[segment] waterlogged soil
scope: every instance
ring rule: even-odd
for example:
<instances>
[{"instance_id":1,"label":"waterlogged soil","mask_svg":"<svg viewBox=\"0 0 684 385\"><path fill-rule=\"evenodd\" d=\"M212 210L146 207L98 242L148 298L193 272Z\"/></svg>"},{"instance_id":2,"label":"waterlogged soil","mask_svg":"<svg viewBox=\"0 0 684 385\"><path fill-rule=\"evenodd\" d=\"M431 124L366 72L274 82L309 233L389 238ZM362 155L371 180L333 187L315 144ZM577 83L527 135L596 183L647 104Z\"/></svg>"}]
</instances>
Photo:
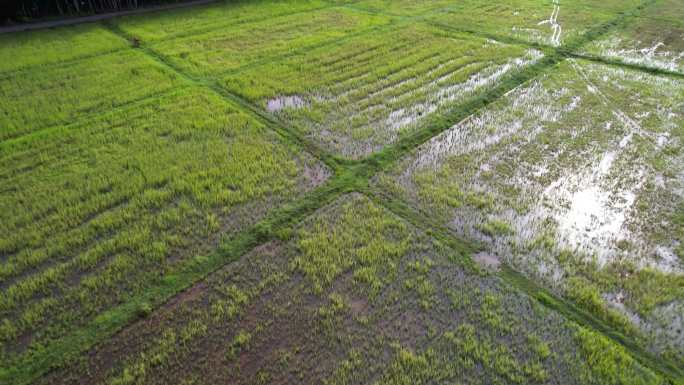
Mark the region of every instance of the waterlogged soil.
<instances>
[{"instance_id":1,"label":"waterlogged soil","mask_svg":"<svg viewBox=\"0 0 684 385\"><path fill-rule=\"evenodd\" d=\"M498 256L496 255L485 252L479 252L473 255L473 260L481 266L488 269L495 271L499 269L501 262Z\"/></svg>"},{"instance_id":2,"label":"waterlogged soil","mask_svg":"<svg viewBox=\"0 0 684 385\"><path fill-rule=\"evenodd\" d=\"M391 173L375 178L379 186L409 200L415 206L439 218L456 233L482 244L486 252L578 301L595 308L616 310L635 327L647 335L653 350L684 350L682 329L684 253L680 223L684 198L684 158L682 152L684 113L684 82L675 78L659 77L621 68L568 59L544 75L512 91L501 100L477 115L471 116L419 148ZM589 292L597 301L586 301Z\"/></svg>"},{"instance_id":3,"label":"waterlogged soil","mask_svg":"<svg viewBox=\"0 0 684 385\"><path fill-rule=\"evenodd\" d=\"M302 108L306 106L305 100L301 97L297 95L290 96L281 96L271 99L267 101L266 106L267 111L271 112L275 112L280 111L284 109L295 109Z\"/></svg>"},{"instance_id":4,"label":"waterlogged soil","mask_svg":"<svg viewBox=\"0 0 684 385\"><path fill-rule=\"evenodd\" d=\"M400 137L417 129L436 116L492 87L498 82L541 59L543 55L540 51L456 33L450 33L431 27L417 24L353 38L338 45L314 50L283 61L255 67L227 77L224 86L232 92L238 93L289 123L301 129L312 139L331 151L349 158L362 158L394 142Z\"/></svg>"},{"instance_id":5,"label":"waterlogged soil","mask_svg":"<svg viewBox=\"0 0 684 385\"><path fill-rule=\"evenodd\" d=\"M647 8L633 21L603 38L590 44L585 48L585 52L594 55L631 64L650 67L675 72L684 73L684 6L679 1L671 0L663 0Z\"/></svg>"},{"instance_id":6,"label":"waterlogged soil","mask_svg":"<svg viewBox=\"0 0 684 385\"><path fill-rule=\"evenodd\" d=\"M472 384L508 383L527 384L604 384L606 379L586 355L594 353L582 341L587 332L505 285L495 277L471 265L461 264L453 252L359 195L346 195L305 221L290 240L266 243L184 292L147 319L141 319L92 350L83 360L56 370L38 383L47 384L264 384L359 383L396 384L400 377L410 381L466 381ZM631 360L611 361L618 348L601 339L604 356L623 373L645 384L660 384L663 380ZM341 270L332 269L324 254L327 243L350 242L347 256L354 261Z\"/></svg>"},{"instance_id":7,"label":"waterlogged soil","mask_svg":"<svg viewBox=\"0 0 684 385\"><path fill-rule=\"evenodd\" d=\"M569 43L594 26L615 18L619 12L630 9L638 4L636 1L611 1L600 4L579 1L569 2L554 0L543 1L525 0L517 0L502 2L484 2L477 0L464 0L454 4L428 16L428 19L446 27L484 33L504 39L517 39L531 43L553 46Z\"/></svg>"},{"instance_id":8,"label":"waterlogged soil","mask_svg":"<svg viewBox=\"0 0 684 385\"><path fill-rule=\"evenodd\" d=\"M681 43L684 38L684 28L668 31L672 35L658 36L636 40L619 35L609 37L609 38L591 44L587 52L604 58L618 60L626 63L650 67L675 72L684 72L684 54ZM676 48L677 44L681 47Z\"/></svg>"}]
</instances>

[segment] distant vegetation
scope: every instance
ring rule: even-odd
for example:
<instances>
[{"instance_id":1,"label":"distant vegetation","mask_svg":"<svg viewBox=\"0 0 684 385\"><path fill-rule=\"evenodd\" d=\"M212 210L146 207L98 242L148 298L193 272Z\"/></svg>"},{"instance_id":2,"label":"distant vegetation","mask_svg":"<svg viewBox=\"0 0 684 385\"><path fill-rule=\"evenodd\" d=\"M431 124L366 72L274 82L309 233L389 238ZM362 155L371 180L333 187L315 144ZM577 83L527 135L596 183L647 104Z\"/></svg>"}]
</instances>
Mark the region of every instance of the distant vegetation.
<instances>
[{"instance_id":1,"label":"distant vegetation","mask_svg":"<svg viewBox=\"0 0 684 385\"><path fill-rule=\"evenodd\" d=\"M9 21L26 21L34 19L57 16L86 15L100 13L135 9L164 4L185 2L190 0L3 0L0 9L0 25Z\"/></svg>"}]
</instances>

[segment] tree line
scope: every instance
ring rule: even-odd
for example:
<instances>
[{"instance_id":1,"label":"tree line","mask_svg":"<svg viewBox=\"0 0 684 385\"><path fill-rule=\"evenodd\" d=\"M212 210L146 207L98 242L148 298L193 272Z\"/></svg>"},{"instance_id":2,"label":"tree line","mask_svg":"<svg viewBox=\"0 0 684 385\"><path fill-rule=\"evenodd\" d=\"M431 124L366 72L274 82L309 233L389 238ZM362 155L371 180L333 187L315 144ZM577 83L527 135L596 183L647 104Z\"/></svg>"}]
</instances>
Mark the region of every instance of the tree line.
<instances>
[{"instance_id":1,"label":"tree line","mask_svg":"<svg viewBox=\"0 0 684 385\"><path fill-rule=\"evenodd\" d=\"M188 0L0 0L0 24L10 22L18 22L55 16L70 16L83 15L130 10L148 6L186 1Z\"/></svg>"}]
</instances>

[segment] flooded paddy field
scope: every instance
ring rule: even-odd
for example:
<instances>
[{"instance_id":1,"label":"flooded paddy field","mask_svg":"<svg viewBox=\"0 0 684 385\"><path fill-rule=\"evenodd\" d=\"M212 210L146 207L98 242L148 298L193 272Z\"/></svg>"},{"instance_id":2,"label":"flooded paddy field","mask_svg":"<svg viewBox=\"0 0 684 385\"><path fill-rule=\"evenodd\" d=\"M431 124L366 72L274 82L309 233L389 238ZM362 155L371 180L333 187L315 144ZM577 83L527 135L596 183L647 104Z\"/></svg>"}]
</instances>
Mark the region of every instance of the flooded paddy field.
<instances>
[{"instance_id":1,"label":"flooded paddy field","mask_svg":"<svg viewBox=\"0 0 684 385\"><path fill-rule=\"evenodd\" d=\"M262 0L229 1L0 37L0 74L0 384L444 384L681 384L684 380L684 80L682 73L682 3L674 0L517 0L490 2L479 0Z\"/></svg>"},{"instance_id":2,"label":"flooded paddy field","mask_svg":"<svg viewBox=\"0 0 684 385\"><path fill-rule=\"evenodd\" d=\"M427 20L452 28L496 35L502 38L518 39L532 43L554 46L559 46L578 38L584 32L615 18L619 14L636 6L640 3L634 0L624 1L613 0L604 2L547 0L549 1L520 0L497 2L485 2L477 0L467 0L454 3L451 7L444 8L428 16Z\"/></svg>"},{"instance_id":3,"label":"flooded paddy field","mask_svg":"<svg viewBox=\"0 0 684 385\"><path fill-rule=\"evenodd\" d=\"M660 349L684 350L682 327L684 251L681 226L684 161L681 154L684 117L684 81L570 58L538 78L517 88L485 110L467 118L422 146L392 171L376 178L379 185L406 198L427 215L436 217L461 236L481 242L486 251L605 316L649 334L649 340Z\"/></svg>"},{"instance_id":4,"label":"flooded paddy field","mask_svg":"<svg viewBox=\"0 0 684 385\"><path fill-rule=\"evenodd\" d=\"M93 351L79 365L50 374L42 384L67 384L76 381L109 384L163 384L167 383L204 384L223 382L238 384L270 383L385 384L458 381L474 384L603 384L614 375L624 384L661 384L664 380L632 360L618 346L544 308L457 256L458 252L439 243L359 194L345 196L319 211L281 239L258 246L239 261L215 273L179 295L148 319L136 322Z\"/></svg>"},{"instance_id":5,"label":"flooded paddy field","mask_svg":"<svg viewBox=\"0 0 684 385\"><path fill-rule=\"evenodd\" d=\"M684 15L684 3L675 0L659 1L652 6L643 11L635 21L626 25L601 39L591 43L585 48L584 52L613 60L675 72L684 73L684 21L680 15Z\"/></svg>"},{"instance_id":6,"label":"flooded paddy field","mask_svg":"<svg viewBox=\"0 0 684 385\"><path fill-rule=\"evenodd\" d=\"M335 153L354 159L362 158L394 142L400 137L415 130L450 107L477 95L543 57L543 53L538 50L455 33L424 25L403 24L398 27L349 39L339 44L307 52L287 59L249 68L226 77L222 85L227 89L242 96L288 122L300 128L309 136Z\"/></svg>"}]
</instances>

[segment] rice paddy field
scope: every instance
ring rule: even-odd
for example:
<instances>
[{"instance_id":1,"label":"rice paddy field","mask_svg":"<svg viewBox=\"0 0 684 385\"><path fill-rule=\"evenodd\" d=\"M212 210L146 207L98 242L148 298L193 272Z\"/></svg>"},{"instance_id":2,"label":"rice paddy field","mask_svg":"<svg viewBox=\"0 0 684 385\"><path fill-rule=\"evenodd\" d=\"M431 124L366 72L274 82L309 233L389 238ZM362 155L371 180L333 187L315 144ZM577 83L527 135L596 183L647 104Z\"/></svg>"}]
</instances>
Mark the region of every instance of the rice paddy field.
<instances>
[{"instance_id":1,"label":"rice paddy field","mask_svg":"<svg viewBox=\"0 0 684 385\"><path fill-rule=\"evenodd\" d=\"M678 0L502 0L322 0L231 1L0 36L0 179L0 384L635 384L684 384L684 5Z\"/></svg>"}]
</instances>

